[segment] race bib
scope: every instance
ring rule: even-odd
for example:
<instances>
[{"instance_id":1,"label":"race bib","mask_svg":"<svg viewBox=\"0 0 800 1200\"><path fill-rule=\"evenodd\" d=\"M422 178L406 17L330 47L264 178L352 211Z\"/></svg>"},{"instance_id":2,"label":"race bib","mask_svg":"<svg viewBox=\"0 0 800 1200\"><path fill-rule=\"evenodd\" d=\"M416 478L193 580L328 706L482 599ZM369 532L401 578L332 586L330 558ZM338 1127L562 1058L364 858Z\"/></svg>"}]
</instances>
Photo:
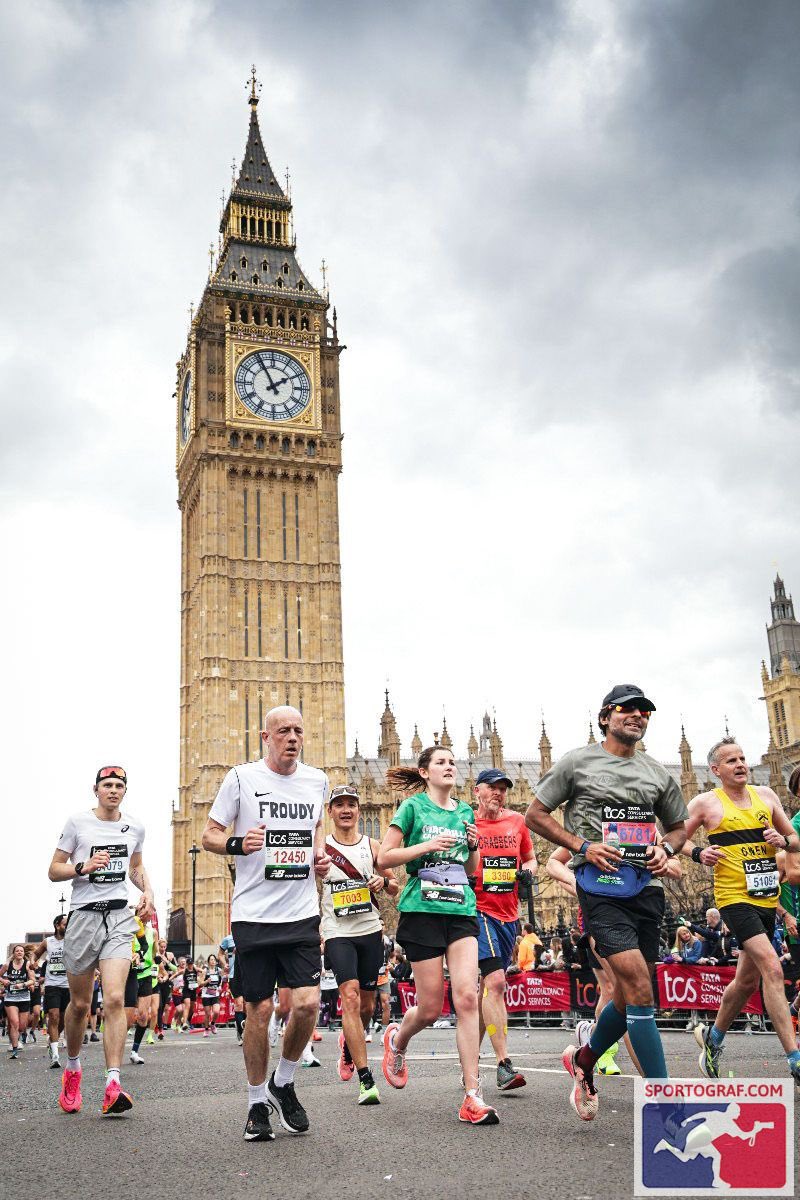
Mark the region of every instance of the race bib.
<instances>
[{"instance_id":1,"label":"race bib","mask_svg":"<svg viewBox=\"0 0 800 1200\"><path fill-rule=\"evenodd\" d=\"M100 851L107 851L109 855L109 863L107 867L89 873L88 877L91 883L101 885L111 884L125 880L127 870L128 848L127 843L117 844L92 845L90 858Z\"/></svg>"},{"instance_id":2,"label":"race bib","mask_svg":"<svg viewBox=\"0 0 800 1200\"><path fill-rule=\"evenodd\" d=\"M313 834L311 830L266 830L266 844L265 879L286 881L307 879L310 875L313 843Z\"/></svg>"},{"instance_id":3,"label":"race bib","mask_svg":"<svg viewBox=\"0 0 800 1200\"><path fill-rule=\"evenodd\" d=\"M621 850L627 862L641 866L645 864L648 848L656 843L656 825L653 811L635 803L603 804L602 813L602 840L604 844L616 847Z\"/></svg>"},{"instance_id":4,"label":"race bib","mask_svg":"<svg viewBox=\"0 0 800 1200\"><path fill-rule=\"evenodd\" d=\"M510 856L484 856L483 861L482 880L483 892L496 894L513 892L516 882L517 858Z\"/></svg>"},{"instance_id":5,"label":"race bib","mask_svg":"<svg viewBox=\"0 0 800 1200\"><path fill-rule=\"evenodd\" d=\"M441 884L428 880L421 879L420 882L422 899L427 902L434 903L441 903L451 905L462 905L465 900L465 890L463 885L453 884Z\"/></svg>"},{"instance_id":6,"label":"race bib","mask_svg":"<svg viewBox=\"0 0 800 1200\"><path fill-rule=\"evenodd\" d=\"M61 977L66 975L66 970L62 954L59 958L51 957L48 963L49 973L52 977Z\"/></svg>"},{"instance_id":7,"label":"race bib","mask_svg":"<svg viewBox=\"0 0 800 1200\"><path fill-rule=\"evenodd\" d=\"M335 917L340 918L372 912L372 900L370 892L365 880L362 884L354 881L345 881L331 882L330 887L333 909Z\"/></svg>"},{"instance_id":8,"label":"race bib","mask_svg":"<svg viewBox=\"0 0 800 1200\"><path fill-rule=\"evenodd\" d=\"M752 861L743 861L747 894L756 898L773 898L779 895L779 875L775 859L759 859Z\"/></svg>"}]
</instances>

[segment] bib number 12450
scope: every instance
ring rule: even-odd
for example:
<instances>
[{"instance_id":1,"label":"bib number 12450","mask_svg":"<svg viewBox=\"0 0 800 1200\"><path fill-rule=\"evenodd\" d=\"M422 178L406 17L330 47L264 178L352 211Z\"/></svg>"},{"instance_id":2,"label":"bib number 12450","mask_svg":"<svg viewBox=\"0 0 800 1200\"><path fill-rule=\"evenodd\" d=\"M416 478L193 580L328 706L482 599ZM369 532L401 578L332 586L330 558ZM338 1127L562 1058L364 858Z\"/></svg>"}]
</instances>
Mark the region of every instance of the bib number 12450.
<instances>
[{"instance_id":1,"label":"bib number 12450","mask_svg":"<svg viewBox=\"0 0 800 1200\"><path fill-rule=\"evenodd\" d=\"M265 879L285 881L307 879L310 873L313 841L313 832L309 830L267 830L266 835Z\"/></svg>"}]
</instances>

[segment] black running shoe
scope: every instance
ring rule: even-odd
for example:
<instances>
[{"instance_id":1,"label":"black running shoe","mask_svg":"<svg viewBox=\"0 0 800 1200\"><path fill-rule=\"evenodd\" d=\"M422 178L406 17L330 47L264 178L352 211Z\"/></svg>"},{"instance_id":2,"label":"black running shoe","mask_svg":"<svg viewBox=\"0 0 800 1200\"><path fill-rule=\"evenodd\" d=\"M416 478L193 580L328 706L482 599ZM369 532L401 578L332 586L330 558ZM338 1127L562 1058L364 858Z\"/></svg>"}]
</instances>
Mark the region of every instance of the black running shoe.
<instances>
[{"instance_id":1,"label":"black running shoe","mask_svg":"<svg viewBox=\"0 0 800 1200\"><path fill-rule=\"evenodd\" d=\"M245 1141L266 1141L275 1140L275 1135L270 1124L270 1106L262 1101L251 1106L243 1136Z\"/></svg>"},{"instance_id":2,"label":"black running shoe","mask_svg":"<svg viewBox=\"0 0 800 1200\"><path fill-rule=\"evenodd\" d=\"M297 1098L293 1083L286 1084L280 1087L276 1085L274 1071L268 1083L268 1097L276 1110L281 1124L286 1131L293 1134L301 1134L307 1132L309 1128L309 1122L307 1114Z\"/></svg>"}]
</instances>

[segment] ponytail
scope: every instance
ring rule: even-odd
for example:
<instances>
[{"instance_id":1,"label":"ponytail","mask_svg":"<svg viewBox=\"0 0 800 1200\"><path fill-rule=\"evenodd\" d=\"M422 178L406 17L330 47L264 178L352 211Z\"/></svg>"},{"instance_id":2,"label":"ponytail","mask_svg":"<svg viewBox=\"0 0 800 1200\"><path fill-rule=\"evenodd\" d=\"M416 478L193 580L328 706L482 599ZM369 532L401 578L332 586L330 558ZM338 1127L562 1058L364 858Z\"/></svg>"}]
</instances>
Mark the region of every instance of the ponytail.
<instances>
[{"instance_id":1,"label":"ponytail","mask_svg":"<svg viewBox=\"0 0 800 1200\"><path fill-rule=\"evenodd\" d=\"M416 767L402 766L390 768L386 774L387 782L392 789L401 791L424 790L428 781L420 774L421 770L427 770L432 757L436 752L444 748L437 745L425 748L420 755Z\"/></svg>"}]
</instances>

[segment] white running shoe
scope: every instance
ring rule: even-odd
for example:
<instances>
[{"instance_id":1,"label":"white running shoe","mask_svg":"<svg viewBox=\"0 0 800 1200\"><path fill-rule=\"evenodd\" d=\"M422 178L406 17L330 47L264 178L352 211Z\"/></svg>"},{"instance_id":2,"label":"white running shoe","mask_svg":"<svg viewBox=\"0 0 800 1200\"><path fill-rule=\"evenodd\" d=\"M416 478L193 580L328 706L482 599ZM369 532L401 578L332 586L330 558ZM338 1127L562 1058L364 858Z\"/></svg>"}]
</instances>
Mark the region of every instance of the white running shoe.
<instances>
[{"instance_id":1,"label":"white running shoe","mask_svg":"<svg viewBox=\"0 0 800 1200\"><path fill-rule=\"evenodd\" d=\"M588 1043L594 1028L594 1021L590 1020L579 1020L576 1026L576 1039L579 1048Z\"/></svg>"},{"instance_id":2,"label":"white running shoe","mask_svg":"<svg viewBox=\"0 0 800 1200\"><path fill-rule=\"evenodd\" d=\"M302 1066L310 1068L322 1066L321 1062L314 1054L311 1043L308 1043L304 1049L301 1058Z\"/></svg>"},{"instance_id":3,"label":"white running shoe","mask_svg":"<svg viewBox=\"0 0 800 1200\"><path fill-rule=\"evenodd\" d=\"M135 1050L132 1049L129 1058L131 1063L138 1065L143 1065L145 1061L143 1057Z\"/></svg>"}]
</instances>

